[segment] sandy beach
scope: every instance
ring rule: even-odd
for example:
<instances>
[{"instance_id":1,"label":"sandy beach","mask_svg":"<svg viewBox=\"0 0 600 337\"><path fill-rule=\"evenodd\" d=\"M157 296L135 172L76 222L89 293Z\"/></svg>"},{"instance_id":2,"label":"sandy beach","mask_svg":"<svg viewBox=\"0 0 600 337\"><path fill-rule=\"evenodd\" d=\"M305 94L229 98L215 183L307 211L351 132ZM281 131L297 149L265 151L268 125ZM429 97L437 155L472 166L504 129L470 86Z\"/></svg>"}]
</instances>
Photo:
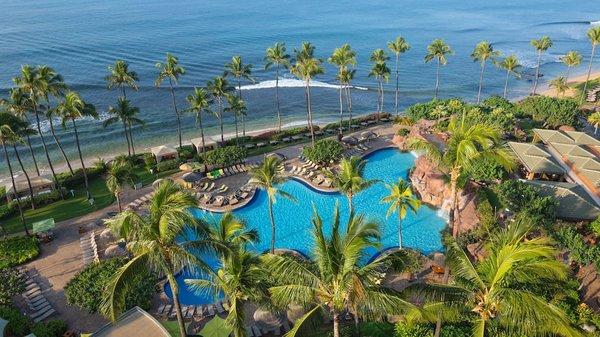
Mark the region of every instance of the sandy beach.
<instances>
[{"instance_id":1,"label":"sandy beach","mask_svg":"<svg viewBox=\"0 0 600 337\"><path fill-rule=\"evenodd\" d=\"M544 95L554 97L556 97L557 94L555 89L550 87L548 81L545 85L543 90L539 92L540 95ZM568 84L571 85L584 82L587 77L587 73L580 74L582 75L573 76L568 80ZM600 71L593 71L590 76L590 80L600 78ZM570 89L565 92L564 97L573 97L576 91L574 89Z\"/></svg>"}]
</instances>

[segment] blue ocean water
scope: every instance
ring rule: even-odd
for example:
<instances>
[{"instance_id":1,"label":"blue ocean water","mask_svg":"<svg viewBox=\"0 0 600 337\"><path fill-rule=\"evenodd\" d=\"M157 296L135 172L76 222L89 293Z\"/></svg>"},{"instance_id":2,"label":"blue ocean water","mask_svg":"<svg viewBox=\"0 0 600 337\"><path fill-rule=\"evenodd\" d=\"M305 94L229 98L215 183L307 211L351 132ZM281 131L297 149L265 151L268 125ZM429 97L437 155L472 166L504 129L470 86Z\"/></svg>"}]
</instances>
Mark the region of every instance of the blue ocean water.
<instances>
[{"instance_id":1,"label":"blue ocean water","mask_svg":"<svg viewBox=\"0 0 600 337\"><path fill-rule=\"evenodd\" d=\"M244 61L254 65L253 73L259 89L245 90L244 97L248 102L248 129L262 129L276 125L274 91L267 81L274 80L274 71L264 71L264 50L277 41L285 42L290 52L303 41L310 41L317 47L316 55L326 60L333 49L347 42L357 51L358 61L355 85L369 90L353 89L355 114L375 111L375 81L369 77L369 55L374 48L386 48L386 43L398 35L404 36L413 48L401 57L401 88L400 102L402 107L432 98L435 67L423 61L427 44L435 38L444 38L454 50L441 74L441 97L460 96L472 101L476 94L479 67L469 57L475 44L485 38L505 54L515 53L530 73L535 62L535 53L528 42L545 34L554 39L554 45L543 58L542 72L544 83L566 70L557 59L567 51L573 49L582 51L586 63L590 48L584 33L600 18L600 1L583 2L574 0L490 0L477 2L457 0L292 1L288 0L220 1L183 0L179 1L87 0L3 0L0 4L0 96L4 96L21 64L48 64L64 75L69 85L100 110L103 119L109 105L115 102L119 92L107 90L104 80L108 65L119 59L126 59L140 76L140 91L127 96L140 108L147 125L134 129L135 142L140 150L156 145L176 142L176 128L167 90L154 88L155 63L163 60L167 51L176 54L186 71L176 90L180 108L185 108L185 97L194 86L202 86L209 79L224 72L223 66L234 55L242 55ZM104 130L100 121L81 121L83 149L85 157L102 156L126 150L125 140L118 125ZM338 108L334 68L326 64L326 74L317 76L313 96L315 119L322 122L335 119ZM284 122L289 125L303 124L305 109L303 88L291 87L280 90ZM488 66L484 95L501 93L505 73ZM511 97L525 96L531 86L530 81L510 79ZM186 140L198 136L193 116L187 114L182 121ZM59 134L71 158L76 156L71 128ZM386 85L386 110L392 110L394 79ZM209 134L217 134L216 120L213 116L205 116ZM62 162L55 147L48 138L54 161ZM34 139L40 163L44 166L40 142ZM233 132L232 116L226 116L226 132ZM5 163L0 159L1 175L6 176ZM585 71L583 65L573 73Z\"/></svg>"},{"instance_id":2,"label":"blue ocean water","mask_svg":"<svg viewBox=\"0 0 600 337\"><path fill-rule=\"evenodd\" d=\"M341 223L345 225L348 218L347 198L339 193L329 194L320 193L297 181L291 180L282 184L281 189L293 195L297 202L279 198L274 207L276 226L276 247L297 250L309 256L313 244L311 219L314 207L322 218L326 233L330 235L334 207L339 205ZM355 196L353 203L357 214L364 214L367 220L379 222L381 234L381 250L398 246L398 222L396 213L386 218L388 205L379 202L381 198L388 194L387 184L395 183L399 178L406 179L409 171L414 165L414 158L412 154L392 149L383 149L368 156L364 174L367 179L376 179L380 182ZM442 246L440 233L445 225L445 219L438 214L437 210L423 205L416 214L410 212L402 222L403 230L403 246L416 249L426 254L441 250ZM249 229L255 229L259 232L261 241L250 248L258 252L267 251L270 247L271 226L268 217L267 198L266 193L260 191L250 204L233 212L235 216L245 220ZM188 289L183 280L190 277L190 273L181 273L178 278L182 303L187 304L202 304L214 300L209 296L199 296ZM198 210L196 216L209 222L217 222L221 215ZM378 250L372 249L368 252L368 256L374 256ZM214 266L215 262L208 258L209 264ZM170 294L168 285L165 290Z\"/></svg>"}]
</instances>

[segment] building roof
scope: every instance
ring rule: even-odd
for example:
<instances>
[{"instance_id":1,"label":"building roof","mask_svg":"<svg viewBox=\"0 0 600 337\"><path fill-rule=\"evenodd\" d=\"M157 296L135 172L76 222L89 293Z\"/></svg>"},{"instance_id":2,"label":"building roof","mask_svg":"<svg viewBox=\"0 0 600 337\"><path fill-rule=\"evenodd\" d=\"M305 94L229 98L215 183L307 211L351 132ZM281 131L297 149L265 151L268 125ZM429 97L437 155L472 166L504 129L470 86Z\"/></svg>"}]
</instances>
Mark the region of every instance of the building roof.
<instances>
[{"instance_id":1,"label":"building roof","mask_svg":"<svg viewBox=\"0 0 600 337\"><path fill-rule=\"evenodd\" d=\"M591 220L600 217L600 208L582 186L573 183L531 180L525 182L536 186L540 189L540 193L544 196L552 196L556 198L558 202L557 212L557 216L561 218L577 220Z\"/></svg>"},{"instance_id":2,"label":"building roof","mask_svg":"<svg viewBox=\"0 0 600 337\"><path fill-rule=\"evenodd\" d=\"M562 144L581 145L596 146L600 146L600 141L589 135L584 132L574 131L553 130L541 129L533 129L533 131L543 142L548 143L557 143Z\"/></svg>"},{"instance_id":3,"label":"building roof","mask_svg":"<svg viewBox=\"0 0 600 337\"><path fill-rule=\"evenodd\" d=\"M124 313L113 323L109 323L90 335L90 337L170 337L169 332L151 315L137 306Z\"/></svg>"},{"instance_id":4,"label":"building roof","mask_svg":"<svg viewBox=\"0 0 600 337\"><path fill-rule=\"evenodd\" d=\"M33 189L53 188L55 182L43 176L30 176L30 180L32 188ZM28 190L29 188L27 180L24 175L15 179L15 183L17 194ZM14 193L12 183L9 179L9 181L6 185L6 194Z\"/></svg>"},{"instance_id":5,"label":"building roof","mask_svg":"<svg viewBox=\"0 0 600 337\"><path fill-rule=\"evenodd\" d=\"M547 150L545 145L532 143L527 143L509 142L508 144L520 161L527 169L530 172L537 173L560 174L566 174L565 170Z\"/></svg>"},{"instance_id":6,"label":"building roof","mask_svg":"<svg viewBox=\"0 0 600 337\"><path fill-rule=\"evenodd\" d=\"M201 149L202 145L202 139L200 136L199 138L195 138L190 140L190 141L197 149ZM205 137L204 140L205 146L213 146L217 143L213 138L209 137Z\"/></svg>"},{"instance_id":7,"label":"building roof","mask_svg":"<svg viewBox=\"0 0 600 337\"><path fill-rule=\"evenodd\" d=\"M152 147L151 150L152 154L156 157L160 157L167 156L175 154L177 154L177 150L175 148L164 145L160 145L162 146Z\"/></svg>"}]
</instances>

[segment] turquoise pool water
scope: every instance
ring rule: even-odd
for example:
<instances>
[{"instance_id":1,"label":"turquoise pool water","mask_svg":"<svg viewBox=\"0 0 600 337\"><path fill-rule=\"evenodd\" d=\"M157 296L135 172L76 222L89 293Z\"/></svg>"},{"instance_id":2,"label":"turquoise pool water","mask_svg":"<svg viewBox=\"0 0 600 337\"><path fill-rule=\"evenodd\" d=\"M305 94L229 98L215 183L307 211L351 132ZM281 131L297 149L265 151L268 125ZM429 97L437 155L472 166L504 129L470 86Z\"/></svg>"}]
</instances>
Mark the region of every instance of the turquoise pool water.
<instances>
[{"instance_id":1,"label":"turquoise pool water","mask_svg":"<svg viewBox=\"0 0 600 337\"><path fill-rule=\"evenodd\" d=\"M290 180L279 187L297 198L297 203L280 198L275 205L275 218L277 227L276 240L276 247L292 249L308 254L312 245L311 225L310 221L314 205L326 224L331 224L335 205L339 202L342 224L348 219L347 198L339 193L321 193L296 180ZM397 218L395 214L386 219L388 205L380 203L380 199L388 193L385 184L393 183L400 178L406 179L409 171L414 165L415 158L411 153L401 152L395 149L383 149L372 154L366 158L365 175L367 179L378 179L380 182L355 196L354 205L356 212L363 214L369 219L379 222L382 235L382 249L398 246ZM403 246L416 249L426 254L442 249L440 232L444 228L446 220L434 208L422 206L416 214L409 213L403 222ZM261 242L251 247L258 252L268 251L270 244L270 224L268 217L266 193L259 191L250 204L233 212L237 216L247 221L247 227L257 229L260 234ZM178 276L182 303L190 305L212 302L213 298L195 294L187 289L183 280L190 277L189 272L184 272ZM196 209L195 216L210 221L218 221L220 215ZM170 290L167 285L165 291L170 297ZM369 255L375 255L378 251L372 250Z\"/></svg>"}]
</instances>

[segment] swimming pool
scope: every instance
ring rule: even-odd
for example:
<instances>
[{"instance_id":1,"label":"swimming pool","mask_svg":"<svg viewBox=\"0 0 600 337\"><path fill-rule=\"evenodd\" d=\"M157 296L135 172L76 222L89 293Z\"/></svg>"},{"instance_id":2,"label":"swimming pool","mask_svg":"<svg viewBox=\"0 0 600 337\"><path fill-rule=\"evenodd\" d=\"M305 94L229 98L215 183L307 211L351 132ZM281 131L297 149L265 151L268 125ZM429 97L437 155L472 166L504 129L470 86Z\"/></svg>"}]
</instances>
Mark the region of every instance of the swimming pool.
<instances>
[{"instance_id":1,"label":"swimming pool","mask_svg":"<svg viewBox=\"0 0 600 337\"><path fill-rule=\"evenodd\" d=\"M312 226L310 222L314 204L325 224L331 224L335 205L339 202L341 221L344 225L348 217L347 197L338 193L325 193L319 192L296 180L289 180L279 187L294 196L297 202L279 198L274 206L276 229L276 248L294 249L306 254L310 251L312 243ZM380 182L355 196L353 203L356 212L380 223L381 239L381 249L398 246L397 226L398 222L396 214L386 218L388 205L380 203L380 199L388 193L385 184L395 183L399 178L407 179L409 171L414 165L415 158L411 153L401 152L396 149L390 148L377 151L367 156L364 174L367 179L378 179ZM442 250L441 234L446 222L436 209L423 205L416 214L409 213L403 221L403 247L416 249L427 254ZM247 205L233 212L236 216L245 220L249 228L258 230L261 241L251 247L258 252L267 251L270 247L270 225L268 214L266 193L258 191L253 200ZM189 272L182 272L177 278L180 288L180 299L182 304L195 305L212 302L214 298L194 294L188 290L184 283L185 278L190 278ZM208 221L217 221L221 215L197 209L194 215ZM168 284L165 288L167 295L172 296ZM373 249L369 255L378 253ZM216 266L216 261L211 261L211 265Z\"/></svg>"}]
</instances>

